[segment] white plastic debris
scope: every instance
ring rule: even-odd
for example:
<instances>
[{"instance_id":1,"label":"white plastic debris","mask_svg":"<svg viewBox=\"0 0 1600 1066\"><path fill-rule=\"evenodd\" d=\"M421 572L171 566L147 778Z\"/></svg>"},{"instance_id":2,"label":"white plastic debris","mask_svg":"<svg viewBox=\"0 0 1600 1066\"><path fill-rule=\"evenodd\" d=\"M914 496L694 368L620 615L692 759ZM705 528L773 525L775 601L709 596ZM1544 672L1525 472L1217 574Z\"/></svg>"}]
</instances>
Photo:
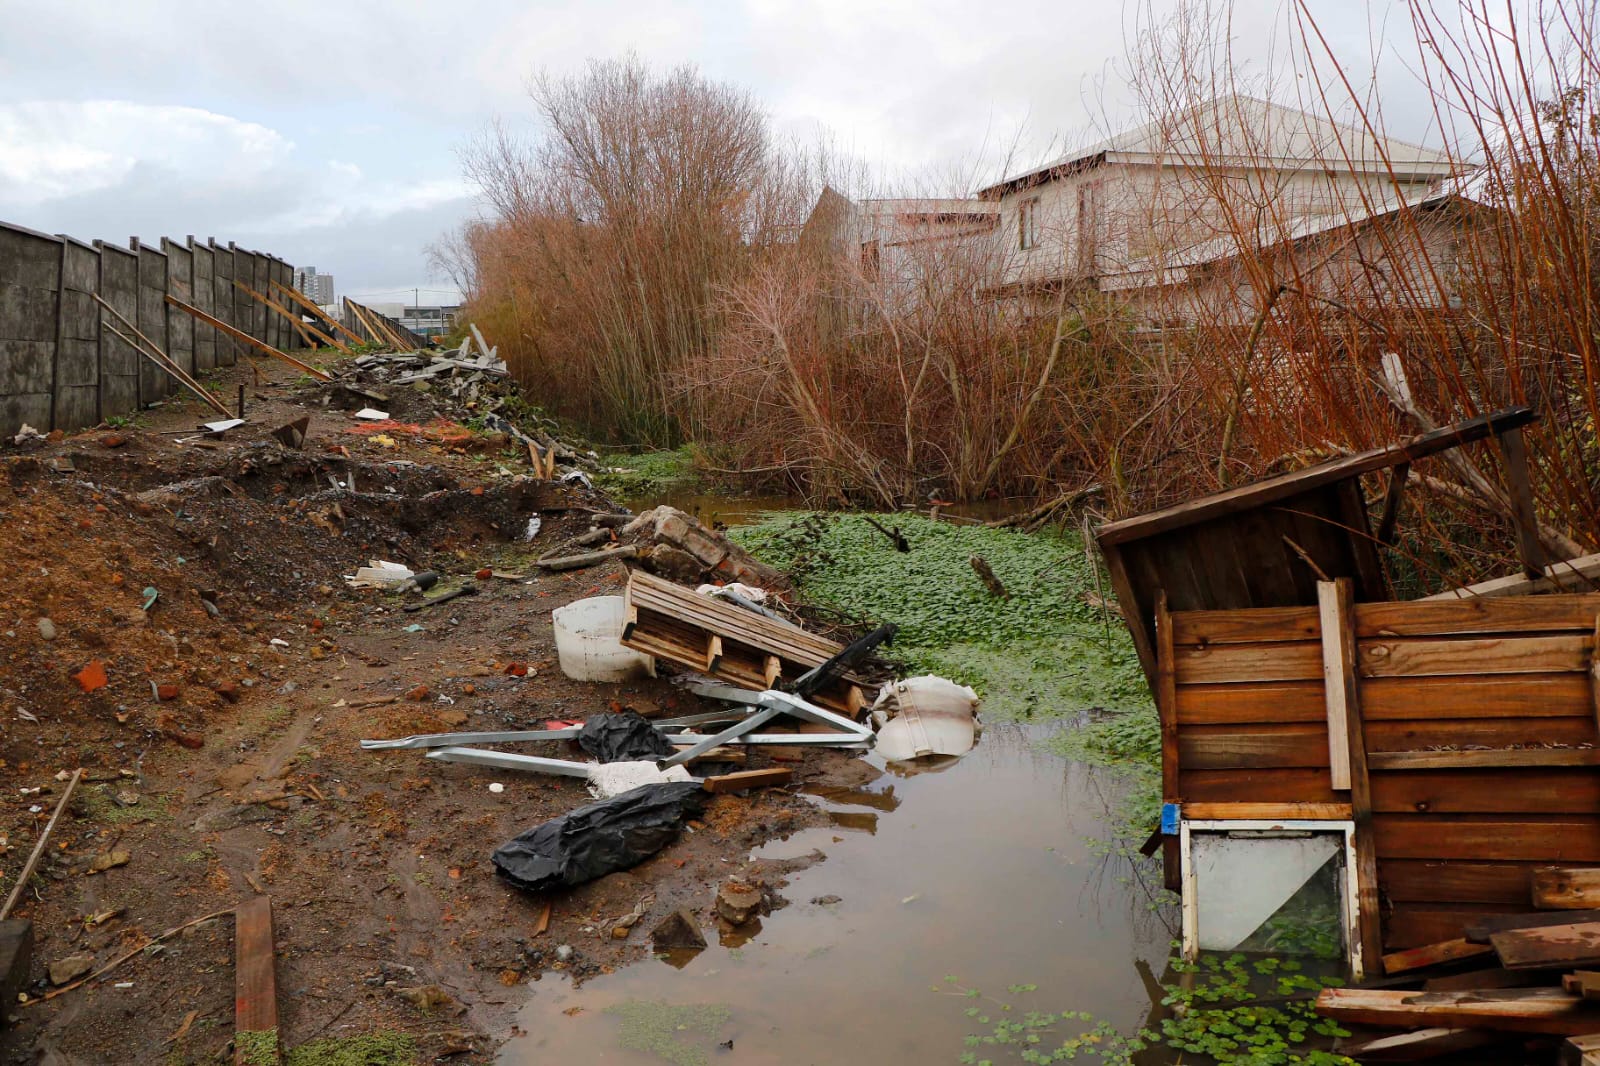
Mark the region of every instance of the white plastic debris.
<instances>
[{"instance_id":1,"label":"white plastic debris","mask_svg":"<svg viewBox=\"0 0 1600 1066\"><path fill-rule=\"evenodd\" d=\"M213 433L223 433L231 429L245 424L246 419L240 418L224 420L212 422L202 424L203 428Z\"/></svg>"},{"instance_id":2,"label":"white plastic debris","mask_svg":"<svg viewBox=\"0 0 1600 1066\"><path fill-rule=\"evenodd\" d=\"M684 766L673 766L662 772L652 761L622 761L605 764L594 764L588 769L587 780L590 793L599 799L611 798L647 784L694 780Z\"/></svg>"},{"instance_id":3,"label":"white plastic debris","mask_svg":"<svg viewBox=\"0 0 1600 1066\"><path fill-rule=\"evenodd\" d=\"M368 566L359 568L354 575L345 575L346 583L353 588L390 588L402 584L415 577L415 573L405 565L384 560L371 559Z\"/></svg>"},{"instance_id":4,"label":"white plastic debris","mask_svg":"<svg viewBox=\"0 0 1600 1066\"><path fill-rule=\"evenodd\" d=\"M492 782L488 785L488 789L491 793L500 794L505 791L505 787L503 783L497 782Z\"/></svg>"},{"instance_id":5,"label":"white plastic debris","mask_svg":"<svg viewBox=\"0 0 1600 1066\"><path fill-rule=\"evenodd\" d=\"M767 590L741 582L732 582L725 585L703 584L696 589L698 594L712 596L731 593L751 602L756 603L764 603L767 598Z\"/></svg>"},{"instance_id":6,"label":"white plastic debris","mask_svg":"<svg viewBox=\"0 0 1600 1066\"><path fill-rule=\"evenodd\" d=\"M536 514L529 517L524 536L524 541L531 541L538 535L542 528L542 517Z\"/></svg>"},{"instance_id":7,"label":"white plastic debris","mask_svg":"<svg viewBox=\"0 0 1600 1066\"><path fill-rule=\"evenodd\" d=\"M973 689L935 675L926 675L884 685L872 708L873 718L879 725L875 749L889 761L905 761L929 755L960 756L970 750L976 741L978 696Z\"/></svg>"},{"instance_id":8,"label":"white plastic debris","mask_svg":"<svg viewBox=\"0 0 1600 1066\"><path fill-rule=\"evenodd\" d=\"M381 411L370 407L366 407L354 413L354 418L372 421L386 420L390 417L388 412Z\"/></svg>"},{"instance_id":9,"label":"white plastic debris","mask_svg":"<svg viewBox=\"0 0 1600 1066\"><path fill-rule=\"evenodd\" d=\"M593 488L593 482L587 473L581 470L574 469L568 471L561 476L560 482L567 485L580 484L587 488Z\"/></svg>"},{"instance_id":10,"label":"white plastic debris","mask_svg":"<svg viewBox=\"0 0 1600 1066\"><path fill-rule=\"evenodd\" d=\"M29 424L23 423L20 430L13 438L13 443L17 445L21 445L33 440L44 440L45 436Z\"/></svg>"}]
</instances>

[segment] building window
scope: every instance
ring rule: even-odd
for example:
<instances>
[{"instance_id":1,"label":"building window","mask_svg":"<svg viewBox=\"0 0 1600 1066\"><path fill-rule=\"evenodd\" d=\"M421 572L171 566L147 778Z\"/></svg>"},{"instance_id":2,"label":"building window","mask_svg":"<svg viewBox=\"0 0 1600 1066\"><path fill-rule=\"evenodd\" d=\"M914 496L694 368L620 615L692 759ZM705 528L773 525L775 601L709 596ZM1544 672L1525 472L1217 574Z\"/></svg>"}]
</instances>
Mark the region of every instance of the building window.
<instances>
[{"instance_id":1,"label":"building window","mask_svg":"<svg viewBox=\"0 0 1600 1066\"><path fill-rule=\"evenodd\" d=\"M862 275L868 280L876 281L879 277L881 269L881 249L879 241L862 242L860 261Z\"/></svg>"},{"instance_id":2,"label":"building window","mask_svg":"<svg viewBox=\"0 0 1600 1066\"><path fill-rule=\"evenodd\" d=\"M1039 242L1038 224L1039 198L1033 197L1020 202L1018 212L1019 238L1019 249L1025 251L1036 247Z\"/></svg>"}]
</instances>

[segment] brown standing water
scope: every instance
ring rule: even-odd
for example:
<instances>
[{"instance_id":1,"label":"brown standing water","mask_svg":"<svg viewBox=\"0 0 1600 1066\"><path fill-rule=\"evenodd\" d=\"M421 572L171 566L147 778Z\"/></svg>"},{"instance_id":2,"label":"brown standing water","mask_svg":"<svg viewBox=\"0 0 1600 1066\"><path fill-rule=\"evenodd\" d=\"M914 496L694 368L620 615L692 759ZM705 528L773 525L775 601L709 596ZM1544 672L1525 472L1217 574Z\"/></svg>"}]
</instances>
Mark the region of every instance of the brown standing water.
<instances>
[{"instance_id":1,"label":"brown standing water","mask_svg":"<svg viewBox=\"0 0 1600 1066\"><path fill-rule=\"evenodd\" d=\"M962 1013L969 1004L944 978L1018 1004L1017 1009L1085 1010L1128 1031L1145 1022L1152 1006L1146 967L1163 968L1171 934L1121 860L1102 857L1089 841L1111 836L1110 815L1119 787L1115 775L1052 755L1039 745L1055 728L1000 723L987 727L976 750L937 771L888 770L875 754L864 757L883 773L864 788L816 796L835 823L768 844L756 854L780 858L822 851L827 859L793 875L782 894L791 904L762 919L760 930L741 945L715 943L689 960L655 958L577 987L556 974L538 982L499 1061L514 1066L555 1063L674 1064L956 1063L968 1034L988 1031ZM638 1041L626 1021L647 1002L710 1010L673 1015L655 1041ZM1009 997L1008 985L1037 984L1032 996ZM653 1050L623 1045L650 1042Z\"/></svg>"}]
</instances>

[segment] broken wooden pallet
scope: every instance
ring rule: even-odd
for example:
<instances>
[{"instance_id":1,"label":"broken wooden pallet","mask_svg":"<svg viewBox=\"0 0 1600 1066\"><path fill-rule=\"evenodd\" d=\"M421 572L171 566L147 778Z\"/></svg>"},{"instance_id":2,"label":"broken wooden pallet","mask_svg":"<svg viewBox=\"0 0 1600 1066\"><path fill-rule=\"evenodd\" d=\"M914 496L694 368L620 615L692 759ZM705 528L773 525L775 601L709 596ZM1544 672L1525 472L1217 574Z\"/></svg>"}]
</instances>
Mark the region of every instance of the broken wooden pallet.
<instances>
[{"instance_id":1,"label":"broken wooden pallet","mask_svg":"<svg viewBox=\"0 0 1600 1066\"><path fill-rule=\"evenodd\" d=\"M1571 1036L1600 1032L1600 1006L1558 989L1541 988L1423 993L1401 990L1329 988L1318 995L1316 1013L1339 1021L1393 1028L1433 1027L1486 1029Z\"/></svg>"},{"instance_id":2,"label":"broken wooden pallet","mask_svg":"<svg viewBox=\"0 0 1600 1066\"><path fill-rule=\"evenodd\" d=\"M636 570L631 573L625 596L627 617L621 643L630 648L672 662L741 688L759 691L793 680L843 651L843 646L792 625L756 613ZM848 673L810 698L815 704L858 718L866 703L859 677Z\"/></svg>"}]
</instances>

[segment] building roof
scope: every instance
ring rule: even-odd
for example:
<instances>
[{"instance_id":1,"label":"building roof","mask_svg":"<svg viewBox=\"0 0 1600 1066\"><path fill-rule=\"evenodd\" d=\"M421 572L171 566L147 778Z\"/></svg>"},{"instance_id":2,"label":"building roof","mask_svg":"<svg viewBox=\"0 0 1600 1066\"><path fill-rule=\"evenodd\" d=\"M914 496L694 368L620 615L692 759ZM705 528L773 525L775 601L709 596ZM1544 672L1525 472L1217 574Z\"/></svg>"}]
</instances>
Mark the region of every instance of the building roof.
<instances>
[{"instance_id":1,"label":"building roof","mask_svg":"<svg viewBox=\"0 0 1600 1066\"><path fill-rule=\"evenodd\" d=\"M1405 195L1391 194L1374 200L1358 210L1297 216L1284 225L1262 225L1255 235L1252 251L1290 244L1349 227L1353 227L1411 210L1431 210L1451 204L1476 204L1472 199L1450 191L1430 191ZM1228 234L1200 242L1166 257L1150 257L1129 264L1126 269L1102 275L1101 287L1108 291L1141 287L1149 283L1158 271L1164 274L1163 284L1183 282L1189 269L1234 258L1245 251L1238 236Z\"/></svg>"},{"instance_id":2,"label":"building roof","mask_svg":"<svg viewBox=\"0 0 1600 1066\"><path fill-rule=\"evenodd\" d=\"M1412 178L1442 178L1457 172L1461 166L1445 152L1393 138L1377 136L1369 130L1249 96L1234 94L1198 103L1067 154L1050 163L1007 178L978 192L980 198L993 201L1005 194L1105 163L1158 163L1167 165L1281 167L1315 162L1320 169L1394 174Z\"/></svg>"}]
</instances>

